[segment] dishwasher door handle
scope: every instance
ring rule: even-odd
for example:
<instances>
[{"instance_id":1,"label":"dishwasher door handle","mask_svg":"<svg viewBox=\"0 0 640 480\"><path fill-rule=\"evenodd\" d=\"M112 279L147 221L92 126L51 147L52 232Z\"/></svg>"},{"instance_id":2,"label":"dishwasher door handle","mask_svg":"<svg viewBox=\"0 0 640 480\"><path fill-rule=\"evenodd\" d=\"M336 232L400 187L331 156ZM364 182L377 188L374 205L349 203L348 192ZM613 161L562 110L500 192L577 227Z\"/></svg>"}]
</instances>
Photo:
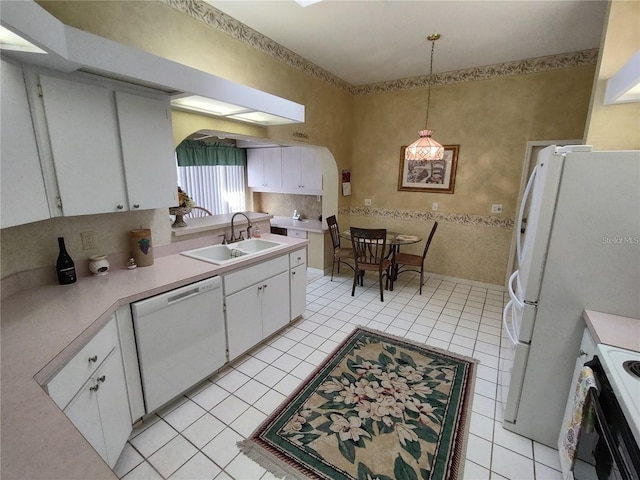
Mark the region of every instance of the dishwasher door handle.
<instances>
[{"instance_id":1,"label":"dishwasher door handle","mask_svg":"<svg viewBox=\"0 0 640 480\"><path fill-rule=\"evenodd\" d=\"M134 318L138 318L146 316L175 304L194 297L217 289L221 289L221 280L219 276L208 279L148 298L131 304L131 307Z\"/></svg>"},{"instance_id":2,"label":"dishwasher door handle","mask_svg":"<svg viewBox=\"0 0 640 480\"><path fill-rule=\"evenodd\" d=\"M194 288L189 290L188 290L169 297L167 299L167 304L173 304L190 297L194 295L196 295L200 293L200 288Z\"/></svg>"}]
</instances>

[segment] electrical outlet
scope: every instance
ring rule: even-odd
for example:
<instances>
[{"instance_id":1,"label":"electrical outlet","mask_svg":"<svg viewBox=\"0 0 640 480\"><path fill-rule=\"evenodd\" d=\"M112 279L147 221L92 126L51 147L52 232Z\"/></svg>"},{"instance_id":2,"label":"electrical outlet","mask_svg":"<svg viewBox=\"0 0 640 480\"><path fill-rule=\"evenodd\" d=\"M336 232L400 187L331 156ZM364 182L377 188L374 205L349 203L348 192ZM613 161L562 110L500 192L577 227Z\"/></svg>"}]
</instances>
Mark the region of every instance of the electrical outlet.
<instances>
[{"instance_id":1,"label":"electrical outlet","mask_svg":"<svg viewBox=\"0 0 640 480\"><path fill-rule=\"evenodd\" d=\"M81 232L81 235L83 250L91 250L97 248L97 233L92 231L87 232Z\"/></svg>"},{"instance_id":2,"label":"electrical outlet","mask_svg":"<svg viewBox=\"0 0 640 480\"><path fill-rule=\"evenodd\" d=\"M491 207L491 213L502 213L502 204L492 204Z\"/></svg>"},{"instance_id":3,"label":"electrical outlet","mask_svg":"<svg viewBox=\"0 0 640 480\"><path fill-rule=\"evenodd\" d=\"M439 207L439 206L438 202L433 202L432 205L432 209L433 211L437 211Z\"/></svg>"},{"instance_id":4,"label":"electrical outlet","mask_svg":"<svg viewBox=\"0 0 640 480\"><path fill-rule=\"evenodd\" d=\"M365 198L364 201L364 205L367 206L371 206L372 204L372 203L371 199L367 198Z\"/></svg>"}]
</instances>

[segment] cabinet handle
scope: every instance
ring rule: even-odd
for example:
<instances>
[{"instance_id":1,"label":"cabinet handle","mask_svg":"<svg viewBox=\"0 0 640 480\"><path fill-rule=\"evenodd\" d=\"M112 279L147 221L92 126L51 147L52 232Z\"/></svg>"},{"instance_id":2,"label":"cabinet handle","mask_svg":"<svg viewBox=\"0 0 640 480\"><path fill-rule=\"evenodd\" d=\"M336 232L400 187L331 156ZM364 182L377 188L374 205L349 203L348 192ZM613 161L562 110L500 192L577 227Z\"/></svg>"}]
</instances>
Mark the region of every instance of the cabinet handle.
<instances>
[{"instance_id":1,"label":"cabinet handle","mask_svg":"<svg viewBox=\"0 0 640 480\"><path fill-rule=\"evenodd\" d=\"M136 209L140 207L140 205L138 204L134 204L133 207L134 208Z\"/></svg>"},{"instance_id":2,"label":"cabinet handle","mask_svg":"<svg viewBox=\"0 0 640 480\"><path fill-rule=\"evenodd\" d=\"M118 204L120 205L117 205L117 209L120 210L124 209L124 206L122 204Z\"/></svg>"},{"instance_id":3,"label":"cabinet handle","mask_svg":"<svg viewBox=\"0 0 640 480\"><path fill-rule=\"evenodd\" d=\"M102 376L97 378L97 382L100 383L104 383L106 379L106 377L107 376L103 375Z\"/></svg>"},{"instance_id":4,"label":"cabinet handle","mask_svg":"<svg viewBox=\"0 0 640 480\"><path fill-rule=\"evenodd\" d=\"M97 384L95 385L91 387L90 386L90 391L94 391L92 392L98 391L99 387L99 384Z\"/></svg>"},{"instance_id":5,"label":"cabinet handle","mask_svg":"<svg viewBox=\"0 0 640 480\"><path fill-rule=\"evenodd\" d=\"M93 356L88 358L89 363L93 363L97 362L98 358L98 356L96 355Z\"/></svg>"}]
</instances>

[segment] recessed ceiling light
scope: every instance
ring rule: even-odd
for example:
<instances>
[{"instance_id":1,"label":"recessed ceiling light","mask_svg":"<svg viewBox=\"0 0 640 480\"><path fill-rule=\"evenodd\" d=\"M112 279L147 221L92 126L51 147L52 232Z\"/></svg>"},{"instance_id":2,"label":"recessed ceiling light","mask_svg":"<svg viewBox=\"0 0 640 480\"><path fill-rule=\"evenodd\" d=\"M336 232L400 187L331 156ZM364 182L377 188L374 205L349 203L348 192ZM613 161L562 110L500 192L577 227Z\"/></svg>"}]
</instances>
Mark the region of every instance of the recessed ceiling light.
<instances>
[{"instance_id":1,"label":"recessed ceiling light","mask_svg":"<svg viewBox=\"0 0 640 480\"><path fill-rule=\"evenodd\" d=\"M302 7L306 7L316 3L318 3L323 0L296 0L294 1Z\"/></svg>"},{"instance_id":2,"label":"recessed ceiling light","mask_svg":"<svg viewBox=\"0 0 640 480\"><path fill-rule=\"evenodd\" d=\"M0 49L16 51L21 51L35 53L47 54L46 50L43 50L27 40L9 30L3 26L0 26Z\"/></svg>"}]
</instances>

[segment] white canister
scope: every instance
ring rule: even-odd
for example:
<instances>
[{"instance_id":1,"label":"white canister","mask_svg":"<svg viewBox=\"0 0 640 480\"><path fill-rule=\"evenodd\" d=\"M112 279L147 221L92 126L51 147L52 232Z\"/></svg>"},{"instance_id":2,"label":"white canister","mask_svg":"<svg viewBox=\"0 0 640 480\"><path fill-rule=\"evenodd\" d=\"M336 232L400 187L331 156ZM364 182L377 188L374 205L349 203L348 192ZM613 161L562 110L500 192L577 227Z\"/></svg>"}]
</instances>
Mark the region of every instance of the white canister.
<instances>
[{"instance_id":1,"label":"white canister","mask_svg":"<svg viewBox=\"0 0 640 480\"><path fill-rule=\"evenodd\" d=\"M105 255L97 255L92 257L91 255L89 265L89 270L95 275L107 275L110 265Z\"/></svg>"}]
</instances>

